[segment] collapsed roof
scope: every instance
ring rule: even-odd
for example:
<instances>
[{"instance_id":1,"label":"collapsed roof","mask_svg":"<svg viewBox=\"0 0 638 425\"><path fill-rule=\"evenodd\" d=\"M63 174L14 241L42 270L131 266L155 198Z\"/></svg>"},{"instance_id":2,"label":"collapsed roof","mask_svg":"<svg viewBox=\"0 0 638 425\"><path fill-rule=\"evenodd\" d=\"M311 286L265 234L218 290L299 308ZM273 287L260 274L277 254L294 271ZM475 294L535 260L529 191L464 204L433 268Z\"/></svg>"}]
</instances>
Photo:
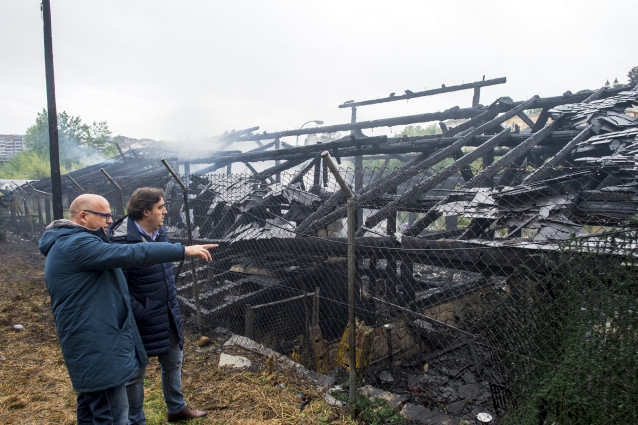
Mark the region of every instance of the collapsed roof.
<instances>
[{"instance_id":1,"label":"collapsed roof","mask_svg":"<svg viewBox=\"0 0 638 425\"><path fill-rule=\"evenodd\" d=\"M479 104L480 87L506 82L501 78L419 92L406 91L404 95L360 102L349 101L339 106L352 109L352 123L259 134L258 127L226 133L208 142L226 149L234 144L257 143L252 151L221 150L189 157L174 151L172 161L181 161L186 173L197 164L202 177L191 179L190 194L198 208L195 212L196 237L229 243L270 238L289 239L292 251L306 237L315 235L346 216L345 197L337 187L331 193L328 183L330 177L319 155L326 150L339 161L350 160L356 169L364 169L366 159L383 159L381 170L349 173L359 211L357 238L375 238L375 247L438 249L477 244L498 249L551 249L570 235L582 233L584 226L619 226L636 215L638 122L625 112L637 103L638 88L619 87L580 91L547 98L533 97L522 102L503 97L486 106ZM454 107L446 111L360 122L356 121L356 107L464 89L475 90L471 108ZM170 177L158 158L168 155L156 146L144 151L122 153L117 160L70 173L64 184L67 191L102 178L102 168L113 178ZM443 133L417 137L365 136L366 129L438 121ZM337 140L306 146L293 146L286 137L349 131L348 135ZM253 173L240 176L230 185L212 173L224 168L231 174L233 164L245 164ZM440 217L462 217L469 220L469 225L442 229L434 224ZM516 116L529 128L524 131L504 127L505 122ZM408 222L396 226L396 217L398 212L412 213ZM48 191L48 180L33 184L36 189ZM529 118L530 110L541 110L536 120ZM452 119L461 124L448 128L444 121ZM391 159L398 159L402 165L389 169ZM502 255L493 256L502 268ZM458 262L447 254L447 262Z\"/></svg>"}]
</instances>

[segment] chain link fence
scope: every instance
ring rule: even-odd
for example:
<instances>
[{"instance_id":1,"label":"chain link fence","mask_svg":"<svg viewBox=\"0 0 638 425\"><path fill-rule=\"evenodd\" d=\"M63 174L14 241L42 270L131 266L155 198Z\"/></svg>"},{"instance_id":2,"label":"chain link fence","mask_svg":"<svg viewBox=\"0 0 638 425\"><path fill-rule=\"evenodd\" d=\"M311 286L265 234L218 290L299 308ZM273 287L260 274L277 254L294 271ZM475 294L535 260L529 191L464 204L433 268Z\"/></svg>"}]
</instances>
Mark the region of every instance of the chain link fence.
<instances>
[{"instance_id":1,"label":"chain link fence","mask_svg":"<svg viewBox=\"0 0 638 425\"><path fill-rule=\"evenodd\" d=\"M622 164L544 168L542 179L526 167L512 167L489 176L479 172L490 167L481 161L460 165L445 161L427 169L392 168L392 162L377 161L357 170L342 161L341 175L356 191L355 283L356 365L360 382L400 394L427 412L474 423L478 412L490 412L496 424L617 424L638 422L637 285L635 265L637 242L635 171ZM186 214L190 214L193 240L219 243L211 263L195 261L195 268L178 263L178 294L186 320L206 330L223 327L286 355L320 373L330 373L340 366L347 366L348 276L345 198L325 168L304 166L257 180L254 174L181 175L188 189L190 211L184 211L182 190L172 177L117 179L121 193L108 181L83 186L84 192L103 194L119 214L134 188L147 186L164 188L168 213L165 223L172 241L187 242ZM46 199L27 188L16 191L12 218L15 232L37 238L50 218L44 214Z\"/></svg>"}]
</instances>

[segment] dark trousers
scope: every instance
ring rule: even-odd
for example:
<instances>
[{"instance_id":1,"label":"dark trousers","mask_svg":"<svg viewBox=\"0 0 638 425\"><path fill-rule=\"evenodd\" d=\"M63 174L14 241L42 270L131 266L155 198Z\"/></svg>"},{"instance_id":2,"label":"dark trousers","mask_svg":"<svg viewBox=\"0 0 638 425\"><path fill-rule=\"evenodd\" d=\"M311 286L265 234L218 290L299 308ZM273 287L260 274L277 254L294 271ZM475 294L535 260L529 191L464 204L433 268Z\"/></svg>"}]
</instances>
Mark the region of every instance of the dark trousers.
<instances>
[{"instance_id":1,"label":"dark trousers","mask_svg":"<svg viewBox=\"0 0 638 425\"><path fill-rule=\"evenodd\" d=\"M128 398L125 384L101 391L78 393L77 400L77 421L78 425L127 425L128 421Z\"/></svg>"}]
</instances>

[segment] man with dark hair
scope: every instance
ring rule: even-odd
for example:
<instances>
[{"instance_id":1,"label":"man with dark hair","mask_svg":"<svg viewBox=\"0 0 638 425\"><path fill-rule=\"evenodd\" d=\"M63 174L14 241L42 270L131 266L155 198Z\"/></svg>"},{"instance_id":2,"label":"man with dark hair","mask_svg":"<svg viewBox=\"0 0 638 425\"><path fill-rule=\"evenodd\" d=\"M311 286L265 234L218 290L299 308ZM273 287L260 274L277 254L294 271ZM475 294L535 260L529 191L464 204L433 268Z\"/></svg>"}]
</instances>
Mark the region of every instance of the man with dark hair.
<instances>
[{"instance_id":1,"label":"man with dark hair","mask_svg":"<svg viewBox=\"0 0 638 425\"><path fill-rule=\"evenodd\" d=\"M129 288L133 313L148 357L157 357L161 367L162 387L167 408L169 422L205 416L208 412L191 409L185 402L181 389L181 371L183 343L181 316L177 299L175 280L171 262L141 267L134 267L124 270ZM157 242L169 241L163 224L166 213L163 189L144 187L134 191L127 205L128 215L117 221L109 230L109 239L115 244L153 245ZM145 424L146 418L143 409L145 367L141 367L139 371L127 384L129 403L129 425Z\"/></svg>"},{"instance_id":2,"label":"man with dark hair","mask_svg":"<svg viewBox=\"0 0 638 425\"><path fill-rule=\"evenodd\" d=\"M40 238L39 249L46 256L45 271L45 282L50 295L52 310L63 355L73 387L77 394L77 424L126 425L128 421L128 402L126 383L149 362L143 344L133 318L126 279L121 268L139 267L179 260L187 256L211 260L210 250L218 245L201 245L185 246L169 243L143 244L122 246L108 243L106 232L112 222L110 204L102 196L83 193L72 202L69 209L69 219L54 220Z\"/></svg>"}]
</instances>

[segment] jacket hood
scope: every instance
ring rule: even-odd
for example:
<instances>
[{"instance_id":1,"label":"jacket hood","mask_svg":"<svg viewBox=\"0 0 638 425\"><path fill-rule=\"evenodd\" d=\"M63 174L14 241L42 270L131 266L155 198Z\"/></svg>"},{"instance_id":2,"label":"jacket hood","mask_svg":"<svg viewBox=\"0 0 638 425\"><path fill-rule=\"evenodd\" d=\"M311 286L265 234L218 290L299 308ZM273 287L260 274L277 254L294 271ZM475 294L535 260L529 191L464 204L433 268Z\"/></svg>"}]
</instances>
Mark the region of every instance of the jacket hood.
<instances>
[{"instance_id":1,"label":"jacket hood","mask_svg":"<svg viewBox=\"0 0 638 425\"><path fill-rule=\"evenodd\" d=\"M106 236L101 228L93 230L88 229L74 222L67 219L60 219L52 222L48 225L39 242L39 249L42 254L46 256L54 244L58 239L82 232L87 232L96 235L106 242L108 242Z\"/></svg>"},{"instance_id":2,"label":"jacket hood","mask_svg":"<svg viewBox=\"0 0 638 425\"><path fill-rule=\"evenodd\" d=\"M127 215L120 219L115 222L109 229L108 236L108 241L129 242L141 242L142 238L136 225L134 220Z\"/></svg>"},{"instance_id":3,"label":"jacket hood","mask_svg":"<svg viewBox=\"0 0 638 425\"><path fill-rule=\"evenodd\" d=\"M125 240L128 232L128 224L130 220L128 215L127 215L117 220L109 229L108 234L108 240Z\"/></svg>"}]
</instances>

